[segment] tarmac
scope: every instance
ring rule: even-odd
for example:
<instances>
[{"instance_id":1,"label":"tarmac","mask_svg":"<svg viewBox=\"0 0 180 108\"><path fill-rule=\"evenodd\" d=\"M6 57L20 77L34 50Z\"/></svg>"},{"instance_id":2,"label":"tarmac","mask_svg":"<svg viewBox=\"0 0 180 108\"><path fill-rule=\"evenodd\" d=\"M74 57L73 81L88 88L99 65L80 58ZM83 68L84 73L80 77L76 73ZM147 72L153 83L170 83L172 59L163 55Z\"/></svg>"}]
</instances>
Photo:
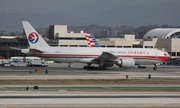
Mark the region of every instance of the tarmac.
<instances>
[{"instance_id":1,"label":"tarmac","mask_svg":"<svg viewBox=\"0 0 180 108\"><path fill-rule=\"evenodd\" d=\"M101 93L97 93L83 92L85 93L79 92L67 92L63 91L55 92L27 92L19 92L15 91L17 92L0 92L0 106L3 108L7 107L10 108L62 108L91 108L117 108L121 107L126 108L155 108L179 108L180 104L180 97L179 93L166 93L156 92L150 93L144 92L146 93L132 92L115 92L111 93L107 92Z\"/></svg>"},{"instance_id":2,"label":"tarmac","mask_svg":"<svg viewBox=\"0 0 180 108\"><path fill-rule=\"evenodd\" d=\"M97 92L92 90L95 88L131 88L135 87L138 88L149 88L172 88L170 89L180 88L179 84L132 84L71 84L51 85L53 84L45 85L41 84L37 85L32 84L26 85L10 85L4 84L0 86L1 89L6 88L10 88L12 89L0 90L0 108L62 108L109 108L117 108L121 107L126 108L165 108L179 108L180 104L180 96L178 91L168 92L125 92L127 91L119 92ZM121 69L116 66L103 71L95 70L86 70L82 69L84 65L80 64L73 64L73 67L68 68L68 64L54 63L49 65L49 67L0 67L0 80L38 80L75 79L129 79L148 79L150 74L152 79L163 80L167 80L179 81L180 75L179 66L159 66L157 70L153 70L153 66L148 66L145 68L140 69L136 67L129 69ZM83 91L69 91L62 88L78 88L80 89L85 88L89 88L89 92ZM33 86L38 86L41 88L38 90L33 90ZM57 88L54 90L47 90L47 88ZM43 71L41 72L36 72L37 68ZM26 91L26 86L28 86L30 90ZM21 88L18 91L17 88Z\"/></svg>"}]
</instances>

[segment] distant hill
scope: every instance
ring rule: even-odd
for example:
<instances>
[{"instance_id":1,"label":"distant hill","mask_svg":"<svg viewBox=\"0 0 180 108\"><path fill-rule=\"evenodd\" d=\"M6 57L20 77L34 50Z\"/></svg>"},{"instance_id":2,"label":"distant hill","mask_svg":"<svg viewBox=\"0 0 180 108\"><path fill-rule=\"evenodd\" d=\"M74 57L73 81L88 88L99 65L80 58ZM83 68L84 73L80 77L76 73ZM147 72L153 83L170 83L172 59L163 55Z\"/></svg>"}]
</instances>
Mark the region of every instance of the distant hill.
<instances>
[{"instance_id":1,"label":"distant hill","mask_svg":"<svg viewBox=\"0 0 180 108\"><path fill-rule=\"evenodd\" d=\"M170 3L160 3L162 4L150 5L127 5L112 7L109 9L101 8L103 9L98 10L98 5L94 6L88 6L89 8L86 9L87 6L81 5L82 6L81 10L75 10L75 6L70 10L68 10L68 13L61 13L57 14L51 13L42 13L40 14L36 12L25 12L14 10L0 10L0 31L6 30L9 31L18 31L23 29L22 26L21 22L22 20L26 20L30 22L35 28L47 27L51 24L64 24L70 26L88 25L92 24L105 25L111 25L115 24L122 25L130 25L134 26L151 25L157 24L161 25L168 24L173 26L177 26L180 25L179 21L180 19L180 13L179 11L180 7L178 4ZM93 14L93 11L96 11L97 9L98 11ZM87 10L91 7L93 8L89 10ZM86 11L86 16L85 14Z\"/></svg>"},{"instance_id":2,"label":"distant hill","mask_svg":"<svg viewBox=\"0 0 180 108\"><path fill-rule=\"evenodd\" d=\"M15 30L20 30L24 29L22 27L21 21L27 20L28 21L36 28L47 27L52 24L59 24L63 25L76 26L83 25L92 24L94 23L92 19L91 18L87 18L75 17L69 16L64 14L58 15L50 13L48 14L40 14L33 12L35 13L25 13L14 10L0 10L0 31L5 30L10 30L17 31Z\"/></svg>"},{"instance_id":3,"label":"distant hill","mask_svg":"<svg viewBox=\"0 0 180 108\"><path fill-rule=\"evenodd\" d=\"M173 25L175 26L180 25L179 20L180 22L180 11L179 13L180 6L172 3L162 3L164 4L150 5L145 5L127 6L122 6L116 7L112 9L98 15L97 18L104 20L101 22L115 23L122 25L129 25L138 26L147 25L152 24L150 25L157 24L161 25L166 24Z\"/></svg>"}]
</instances>

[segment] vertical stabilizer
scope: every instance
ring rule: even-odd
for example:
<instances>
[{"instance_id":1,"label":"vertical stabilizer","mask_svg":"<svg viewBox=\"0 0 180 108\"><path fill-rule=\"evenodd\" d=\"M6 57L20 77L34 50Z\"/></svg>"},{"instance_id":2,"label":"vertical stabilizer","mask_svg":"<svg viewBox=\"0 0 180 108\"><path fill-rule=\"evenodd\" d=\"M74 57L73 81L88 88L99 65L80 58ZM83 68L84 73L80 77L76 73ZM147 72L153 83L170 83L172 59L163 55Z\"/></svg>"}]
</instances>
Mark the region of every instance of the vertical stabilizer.
<instances>
[{"instance_id":1,"label":"vertical stabilizer","mask_svg":"<svg viewBox=\"0 0 180 108\"><path fill-rule=\"evenodd\" d=\"M30 45L30 48L47 47L50 47L45 41L38 33L31 25L28 21L22 21L23 27L25 31L29 45Z\"/></svg>"},{"instance_id":2,"label":"vertical stabilizer","mask_svg":"<svg viewBox=\"0 0 180 108\"><path fill-rule=\"evenodd\" d=\"M96 39L93 35L92 33L86 33L85 37L86 37L87 42L88 40L88 46L91 47L101 47Z\"/></svg>"}]
</instances>

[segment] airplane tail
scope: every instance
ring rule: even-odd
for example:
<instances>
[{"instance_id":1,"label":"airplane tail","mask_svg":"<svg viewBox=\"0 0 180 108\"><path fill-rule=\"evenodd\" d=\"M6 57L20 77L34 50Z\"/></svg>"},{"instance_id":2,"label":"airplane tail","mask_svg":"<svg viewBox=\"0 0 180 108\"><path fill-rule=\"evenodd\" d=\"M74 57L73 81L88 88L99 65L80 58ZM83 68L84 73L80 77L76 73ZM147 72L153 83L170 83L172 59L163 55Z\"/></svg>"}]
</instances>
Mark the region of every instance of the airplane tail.
<instances>
[{"instance_id":1,"label":"airplane tail","mask_svg":"<svg viewBox=\"0 0 180 108\"><path fill-rule=\"evenodd\" d=\"M85 37L86 37L87 42L88 40L88 46L91 47L101 47L94 36L93 37L92 33L86 33Z\"/></svg>"},{"instance_id":2,"label":"airplane tail","mask_svg":"<svg viewBox=\"0 0 180 108\"><path fill-rule=\"evenodd\" d=\"M46 47L50 47L45 41L38 33L31 25L28 21L22 21L22 24L26 34L28 41L28 42L30 46L30 48Z\"/></svg>"}]
</instances>

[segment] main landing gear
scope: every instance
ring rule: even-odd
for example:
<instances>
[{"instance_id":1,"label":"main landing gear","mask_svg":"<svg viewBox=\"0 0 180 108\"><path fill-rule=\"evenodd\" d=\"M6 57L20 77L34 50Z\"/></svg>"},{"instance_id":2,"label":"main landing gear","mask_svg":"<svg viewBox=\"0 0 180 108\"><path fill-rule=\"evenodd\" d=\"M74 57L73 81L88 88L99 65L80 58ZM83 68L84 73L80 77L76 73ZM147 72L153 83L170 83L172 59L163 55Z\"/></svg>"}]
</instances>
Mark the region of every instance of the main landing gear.
<instances>
[{"instance_id":1,"label":"main landing gear","mask_svg":"<svg viewBox=\"0 0 180 108\"><path fill-rule=\"evenodd\" d=\"M87 66L84 66L84 69L88 69L99 70L105 70L108 69L104 66L99 65L98 67L92 66L90 65L92 64L87 64Z\"/></svg>"},{"instance_id":2,"label":"main landing gear","mask_svg":"<svg viewBox=\"0 0 180 108\"><path fill-rule=\"evenodd\" d=\"M152 69L157 70L157 66L158 65L154 64L154 68Z\"/></svg>"}]
</instances>

